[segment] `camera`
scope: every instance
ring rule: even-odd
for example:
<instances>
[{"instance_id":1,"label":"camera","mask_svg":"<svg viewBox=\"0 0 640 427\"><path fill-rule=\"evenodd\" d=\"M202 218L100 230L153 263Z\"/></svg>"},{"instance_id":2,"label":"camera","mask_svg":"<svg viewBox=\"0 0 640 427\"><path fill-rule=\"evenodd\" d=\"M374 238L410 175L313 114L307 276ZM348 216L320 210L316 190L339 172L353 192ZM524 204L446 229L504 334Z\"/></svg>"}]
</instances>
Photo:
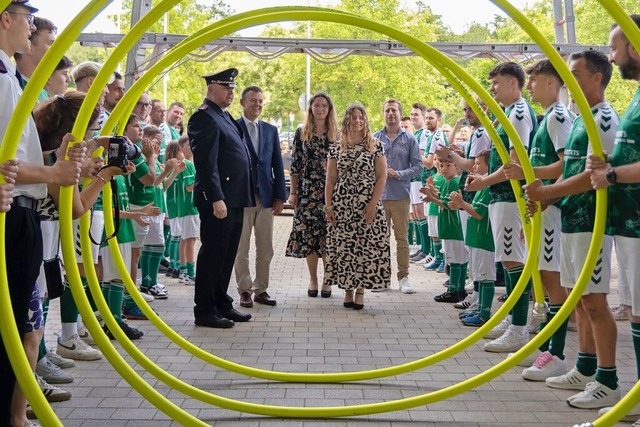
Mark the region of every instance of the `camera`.
<instances>
[{"instance_id":1,"label":"camera","mask_svg":"<svg viewBox=\"0 0 640 427\"><path fill-rule=\"evenodd\" d=\"M126 167L129 161L135 160L141 156L141 151L140 147L129 143L125 137L120 136L110 137L109 142L107 166L115 166L126 172Z\"/></svg>"}]
</instances>

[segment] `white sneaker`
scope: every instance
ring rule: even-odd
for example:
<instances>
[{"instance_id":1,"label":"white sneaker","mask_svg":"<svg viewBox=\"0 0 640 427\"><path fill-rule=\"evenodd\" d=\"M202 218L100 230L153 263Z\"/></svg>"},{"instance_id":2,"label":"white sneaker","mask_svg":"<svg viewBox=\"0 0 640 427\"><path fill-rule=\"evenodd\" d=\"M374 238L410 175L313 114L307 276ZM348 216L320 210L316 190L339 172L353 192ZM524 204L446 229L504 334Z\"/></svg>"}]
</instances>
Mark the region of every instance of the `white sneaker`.
<instances>
[{"instance_id":1,"label":"white sneaker","mask_svg":"<svg viewBox=\"0 0 640 427\"><path fill-rule=\"evenodd\" d=\"M630 422L639 421L640 415L640 403L638 403L619 421L624 422ZM613 407L606 407L599 410L598 415L599 417L603 416L610 411Z\"/></svg>"},{"instance_id":2,"label":"white sneaker","mask_svg":"<svg viewBox=\"0 0 640 427\"><path fill-rule=\"evenodd\" d=\"M527 367L531 367L540 355L542 352L538 349L537 349L528 356L521 362L516 365L516 366ZM506 356L508 357L512 357L515 353L510 353Z\"/></svg>"},{"instance_id":3,"label":"white sneaker","mask_svg":"<svg viewBox=\"0 0 640 427\"><path fill-rule=\"evenodd\" d=\"M429 264L434 260L433 256L432 256L429 254L428 253L425 257L418 261L413 264L416 265L421 265L421 266Z\"/></svg>"},{"instance_id":4,"label":"white sneaker","mask_svg":"<svg viewBox=\"0 0 640 427\"><path fill-rule=\"evenodd\" d=\"M59 367L53 363L46 356L37 361L36 369L36 373L42 377L45 381L51 384L58 384L69 383L73 382L73 376L70 374L64 371Z\"/></svg>"},{"instance_id":5,"label":"white sneaker","mask_svg":"<svg viewBox=\"0 0 640 427\"><path fill-rule=\"evenodd\" d=\"M566 374L555 377L550 377L545 380L546 385L552 388L574 390L584 390L587 384L595 380L595 376L586 376L582 374L574 367L568 372Z\"/></svg>"},{"instance_id":6,"label":"white sneaker","mask_svg":"<svg viewBox=\"0 0 640 427\"><path fill-rule=\"evenodd\" d=\"M47 349L46 356L48 360L56 365L60 368L66 369L67 368L71 368L75 366L75 362L71 359L65 358L57 354L54 349L50 348L52 349Z\"/></svg>"},{"instance_id":7,"label":"white sneaker","mask_svg":"<svg viewBox=\"0 0 640 427\"><path fill-rule=\"evenodd\" d=\"M628 307L624 305L620 304L619 305L610 307L613 316L616 321L625 321L629 319Z\"/></svg>"},{"instance_id":8,"label":"white sneaker","mask_svg":"<svg viewBox=\"0 0 640 427\"><path fill-rule=\"evenodd\" d=\"M71 399L71 393L54 386L47 383L43 378L36 374L35 376L39 387L48 402L59 402L66 401Z\"/></svg>"},{"instance_id":9,"label":"white sneaker","mask_svg":"<svg viewBox=\"0 0 640 427\"><path fill-rule=\"evenodd\" d=\"M527 325L527 330L530 335L534 335L538 333L540 329L540 324L541 324L540 320L537 319L532 316L529 320L529 321Z\"/></svg>"},{"instance_id":10,"label":"white sneaker","mask_svg":"<svg viewBox=\"0 0 640 427\"><path fill-rule=\"evenodd\" d=\"M472 281L469 281L465 286L465 292L467 292L469 294L473 293L474 289L474 285Z\"/></svg>"},{"instance_id":11,"label":"white sneaker","mask_svg":"<svg viewBox=\"0 0 640 427\"><path fill-rule=\"evenodd\" d=\"M462 309L466 309L470 308L473 303L477 302L478 296L472 297L472 294L468 294L463 301L458 302L453 305L454 308Z\"/></svg>"},{"instance_id":12,"label":"white sneaker","mask_svg":"<svg viewBox=\"0 0 640 427\"><path fill-rule=\"evenodd\" d=\"M584 391L568 398L567 402L570 406L583 409L597 409L615 405L621 398L620 387L614 390L596 381L588 383Z\"/></svg>"},{"instance_id":13,"label":"white sneaker","mask_svg":"<svg viewBox=\"0 0 640 427\"><path fill-rule=\"evenodd\" d=\"M498 338L504 334L508 329L511 323L510 315L507 315L501 322L488 333L483 338L490 339L494 339Z\"/></svg>"},{"instance_id":14,"label":"white sneaker","mask_svg":"<svg viewBox=\"0 0 640 427\"><path fill-rule=\"evenodd\" d=\"M399 282L399 289L401 293L406 294L410 294L415 293L415 291L411 286L409 282L408 277L403 277Z\"/></svg>"},{"instance_id":15,"label":"white sneaker","mask_svg":"<svg viewBox=\"0 0 640 427\"><path fill-rule=\"evenodd\" d=\"M142 297L145 301L145 302L150 303L154 301L155 299L153 296L145 293L140 292L140 293Z\"/></svg>"},{"instance_id":16,"label":"white sneaker","mask_svg":"<svg viewBox=\"0 0 640 427\"><path fill-rule=\"evenodd\" d=\"M508 329L502 336L484 345L484 350L488 352L504 353L507 352L514 352L526 345L529 339L528 333L521 335L514 331Z\"/></svg>"},{"instance_id":17,"label":"white sneaker","mask_svg":"<svg viewBox=\"0 0 640 427\"><path fill-rule=\"evenodd\" d=\"M69 340L62 342L58 337L57 354L70 359L77 360L83 360L87 361L98 360L102 358L102 352L87 345L77 334L72 336Z\"/></svg>"},{"instance_id":18,"label":"white sneaker","mask_svg":"<svg viewBox=\"0 0 640 427\"><path fill-rule=\"evenodd\" d=\"M522 375L524 379L532 381L543 381L550 377L554 377L565 374L568 369L565 360L561 360L556 356L551 354L547 351L541 353L531 367L523 370Z\"/></svg>"},{"instance_id":19,"label":"white sneaker","mask_svg":"<svg viewBox=\"0 0 640 427\"><path fill-rule=\"evenodd\" d=\"M86 344L91 345L95 345L96 343L92 336L90 334L88 330L84 325L82 328L78 330L78 334L79 338L83 340Z\"/></svg>"}]
</instances>

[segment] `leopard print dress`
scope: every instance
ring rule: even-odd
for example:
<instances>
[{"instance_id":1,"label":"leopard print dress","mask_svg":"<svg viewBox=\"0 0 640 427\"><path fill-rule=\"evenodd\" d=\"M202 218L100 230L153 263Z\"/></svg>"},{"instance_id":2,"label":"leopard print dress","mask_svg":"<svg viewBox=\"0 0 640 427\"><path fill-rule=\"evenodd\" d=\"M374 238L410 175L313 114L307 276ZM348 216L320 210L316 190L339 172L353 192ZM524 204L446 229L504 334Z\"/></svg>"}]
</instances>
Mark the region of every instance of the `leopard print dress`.
<instances>
[{"instance_id":1,"label":"leopard print dress","mask_svg":"<svg viewBox=\"0 0 640 427\"><path fill-rule=\"evenodd\" d=\"M337 160L338 176L334 189L332 201L336 220L334 224L328 226L327 243L327 264L324 284L335 285L344 290L354 290L360 287L367 289L381 289L390 287L391 271L389 233L382 203L378 202L375 218L372 224L366 224L364 216L365 207L372 197L376 179L375 170L376 157L385 156L381 141L375 140L375 148L372 152L366 151L361 143L341 153L339 144L332 145L329 149L329 158Z\"/></svg>"}]
</instances>

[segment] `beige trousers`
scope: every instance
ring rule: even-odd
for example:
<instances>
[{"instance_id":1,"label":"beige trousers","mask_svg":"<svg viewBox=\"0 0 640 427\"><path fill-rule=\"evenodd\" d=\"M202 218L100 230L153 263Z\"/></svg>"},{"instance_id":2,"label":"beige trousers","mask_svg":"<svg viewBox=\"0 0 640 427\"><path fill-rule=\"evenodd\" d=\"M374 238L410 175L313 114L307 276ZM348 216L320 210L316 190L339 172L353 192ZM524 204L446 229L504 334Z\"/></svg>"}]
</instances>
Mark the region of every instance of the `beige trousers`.
<instances>
[{"instance_id":1,"label":"beige trousers","mask_svg":"<svg viewBox=\"0 0 640 427\"><path fill-rule=\"evenodd\" d=\"M238 293L247 292L252 292L256 295L266 292L269 284L270 264L274 254L272 245L273 235L273 219L272 208L264 208L257 196L256 199L256 207L244 208L243 227L236 257L234 267ZM255 236L255 246L256 250L255 261L255 269L256 273L255 280L252 280L249 263L249 255L252 231Z\"/></svg>"},{"instance_id":2,"label":"beige trousers","mask_svg":"<svg viewBox=\"0 0 640 427\"><path fill-rule=\"evenodd\" d=\"M397 262L397 279L400 280L409 276L409 248L407 234L408 236L408 220L410 205L410 198L400 200L383 200L383 206L387 222L393 230L396 242Z\"/></svg>"}]
</instances>

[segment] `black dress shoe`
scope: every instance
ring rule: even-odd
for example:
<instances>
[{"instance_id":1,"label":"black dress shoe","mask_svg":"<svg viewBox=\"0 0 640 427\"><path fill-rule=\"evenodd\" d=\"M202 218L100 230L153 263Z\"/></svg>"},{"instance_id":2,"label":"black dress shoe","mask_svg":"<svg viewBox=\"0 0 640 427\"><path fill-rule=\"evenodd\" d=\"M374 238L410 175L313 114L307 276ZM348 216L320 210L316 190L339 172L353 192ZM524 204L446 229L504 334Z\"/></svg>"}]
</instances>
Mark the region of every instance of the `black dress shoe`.
<instances>
[{"instance_id":1,"label":"black dress shoe","mask_svg":"<svg viewBox=\"0 0 640 427\"><path fill-rule=\"evenodd\" d=\"M196 326L201 326L215 328L230 328L234 326L234 321L219 314L212 314L194 318Z\"/></svg>"},{"instance_id":2,"label":"black dress shoe","mask_svg":"<svg viewBox=\"0 0 640 427\"><path fill-rule=\"evenodd\" d=\"M317 297L318 295L318 289L308 289L308 296L311 297Z\"/></svg>"},{"instance_id":3,"label":"black dress shoe","mask_svg":"<svg viewBox=\"0 0 640 427\"><path fill-rule=\"evenodd\" d=\"M275 306L277 303L275 299L271 298L269 294L266 292L264 292L258 295L254 295L254 302L257 303L266 305L271 306Z\"/></svg>"},{"instance_id":4,"label":"black dress shoe","mask_svg":"<svg viewBox=\"0 0 640 427\"><path fill-rule=\"evenodd\" d=\"M251 314L247 313L242 313L233 308L228 311L225 312L221 312L222 316L235 322L246 322L250 320L252 316Z\"/></svg>"}]
</instances>

